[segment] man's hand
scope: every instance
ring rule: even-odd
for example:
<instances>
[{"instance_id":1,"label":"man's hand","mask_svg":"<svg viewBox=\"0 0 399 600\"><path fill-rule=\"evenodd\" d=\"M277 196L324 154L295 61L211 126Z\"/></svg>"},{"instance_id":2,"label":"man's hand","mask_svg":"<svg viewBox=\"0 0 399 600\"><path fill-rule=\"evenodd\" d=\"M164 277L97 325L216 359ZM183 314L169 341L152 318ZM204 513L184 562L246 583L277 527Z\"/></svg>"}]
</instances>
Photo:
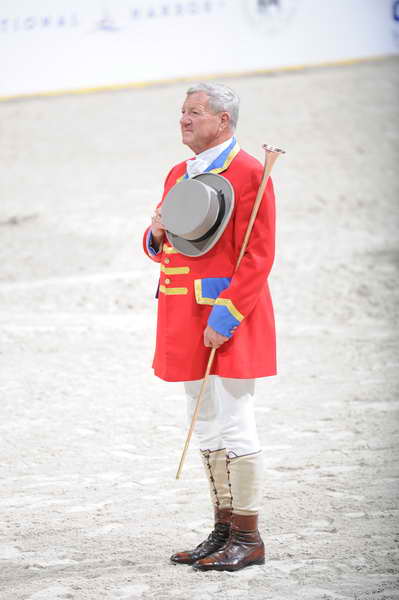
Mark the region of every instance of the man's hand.
<instances>
[{"instance_id":1,"label":"man's hand","mask_svg":"<svg viewBox=\"0 0 399 600\"><path fill-rule=\"evenodd\" d=\"M218 348L227 341L230 339L222 335L217 332L211 327L208 325L204 331L204 346L212 348Z\"/></svg>"},{"instance_id":2,"label":"man's hand","mask_svg":"<svg viewBox=\"0 0 399 600\"><path fill-rule=\"evenodd\" d=\"M165 229L161 221L161 212L159 208L157 208L152 218L151 231L154 243L158 249L161 244L164 237L164 233Z\"/></svg>"}]
</instances>

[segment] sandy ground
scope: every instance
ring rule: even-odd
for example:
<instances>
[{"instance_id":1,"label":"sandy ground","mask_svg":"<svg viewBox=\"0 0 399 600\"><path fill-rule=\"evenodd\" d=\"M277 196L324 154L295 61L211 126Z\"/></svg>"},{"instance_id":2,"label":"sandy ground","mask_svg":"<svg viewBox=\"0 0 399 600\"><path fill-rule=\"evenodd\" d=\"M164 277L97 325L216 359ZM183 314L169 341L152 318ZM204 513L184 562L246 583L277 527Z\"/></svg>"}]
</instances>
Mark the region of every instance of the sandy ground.
<instances>
[{"instance_id":1,"label":"sandy ground","mask_svg":"<svg viewBox=\"0 0 399 600\"><path fill-rule=\"evenodd\" d=\"M168 563L170 553L199 542L211 524L211 510L195 443L191 449L181 482L174 479L186 429L182 387L154 379L150 366L153 348L157 268L141 252L141 234L158 199L169 166L189 153L180 143L177 123L186 85L5 103L0 106L2 128L0 229L1 249L0 315L1 336L0 473L0 600L192 600L269 600L390 600L399 598L398 345L399 189L399 77L398 58L351 66L229 81L243 97L239 138L242 146L263 160L261 145L265 141L288 150L273 171L278 195L278 253L271 280L279 334L279 377L258 381L257 417L266 461L266 480L261 527L269 553L265 566L249 568L239 573L200 573Z\"/></svg>"}]
</instances>

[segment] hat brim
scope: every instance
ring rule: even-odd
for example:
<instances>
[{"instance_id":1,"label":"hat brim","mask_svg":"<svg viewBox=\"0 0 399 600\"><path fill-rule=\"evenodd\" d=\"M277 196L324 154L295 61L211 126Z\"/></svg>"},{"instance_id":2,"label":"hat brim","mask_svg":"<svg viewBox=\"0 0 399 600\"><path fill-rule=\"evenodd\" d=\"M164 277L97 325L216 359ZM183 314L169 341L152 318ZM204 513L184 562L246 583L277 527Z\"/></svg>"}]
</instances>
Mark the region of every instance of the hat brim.
<instances>
[{"instance_id":1,"label":"hat brim","mask_svg":"<svg viewBox=\"0 0 399 600\"><path fill-rule=\"evenodd\" d=\"M220 175L212 173L204 173L192 178L206 184L223 193L225 201L225 212L221 222L217 230L206 239L198 242L188 240L178 236L169 231L165 231L168 240L175 249L182 254L191 257L201 256L207 253L217 243L224 231L231 217L235 205L234 191L233 187L229 181Z\"/></svg>"}]
</instances>

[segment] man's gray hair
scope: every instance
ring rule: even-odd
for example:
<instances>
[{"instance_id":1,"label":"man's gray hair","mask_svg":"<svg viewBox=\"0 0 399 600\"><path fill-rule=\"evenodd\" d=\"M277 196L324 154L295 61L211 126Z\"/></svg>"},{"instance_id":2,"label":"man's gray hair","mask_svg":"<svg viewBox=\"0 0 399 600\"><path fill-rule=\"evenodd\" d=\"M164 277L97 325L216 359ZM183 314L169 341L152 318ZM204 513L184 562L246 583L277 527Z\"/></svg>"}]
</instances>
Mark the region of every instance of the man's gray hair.
<instances>
[{"instance_id":1,"label":"man's gray hair","mask_svg":"<svg viewBox=\"0 0 399 600\"><path fill-rule=\"evenodd\" d=\"M227 112L230 116L230 121L233 131L236 127L239 114L239 105L240 101L239 97L231 88L219 83L206 83L200 82L191 86L187 91L187 95L199 92L205 92L209 97L208 104L211 109L216 112Z\"/></svg>"}]
</instances>

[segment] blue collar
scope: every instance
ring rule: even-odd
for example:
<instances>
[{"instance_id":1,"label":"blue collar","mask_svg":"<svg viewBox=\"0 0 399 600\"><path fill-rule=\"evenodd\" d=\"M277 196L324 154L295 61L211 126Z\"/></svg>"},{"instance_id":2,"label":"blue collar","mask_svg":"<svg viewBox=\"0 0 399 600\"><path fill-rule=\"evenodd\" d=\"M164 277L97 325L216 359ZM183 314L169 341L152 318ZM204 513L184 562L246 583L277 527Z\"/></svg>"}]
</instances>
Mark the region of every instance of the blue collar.
<instances>
[{"instance_id":1,"label":"blue collar","mask_svg":"<svg viewBox=\"0 0 399 600\"><path fill-rule=\"evenodd\" d=\"M231 143L207 168L204 172L207 173L211 172L216 174L220 173L224 171L228 168L235 157L239 153L240 148L235 136L234 136ZM181 179L189 179L187 172Z\"/></svg>"}]
</instances>

